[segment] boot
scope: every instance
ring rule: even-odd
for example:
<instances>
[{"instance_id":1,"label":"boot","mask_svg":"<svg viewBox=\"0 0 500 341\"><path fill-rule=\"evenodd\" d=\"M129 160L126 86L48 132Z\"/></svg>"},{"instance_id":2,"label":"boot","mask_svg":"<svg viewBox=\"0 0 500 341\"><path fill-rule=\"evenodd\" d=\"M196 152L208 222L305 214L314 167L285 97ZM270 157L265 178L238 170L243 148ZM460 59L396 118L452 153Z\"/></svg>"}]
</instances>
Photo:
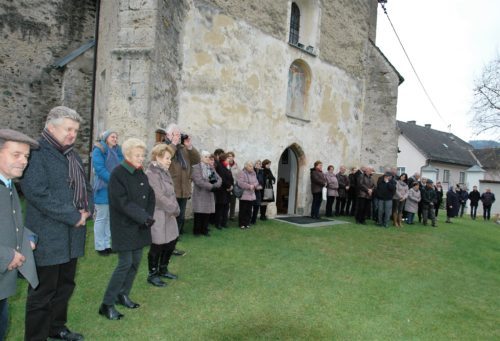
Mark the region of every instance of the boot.
<instances>
[{"instance_id":1,"label":"boot","mask_svg":"<svg viewBox=\"0 0 500 341\"><path fill-rule=\"evenodd\" d=\"M397 218L398 219L397 213L393 213L392 216L392 220L394 227L399 227L398 224Z\"/></svg>"},{"instance_id":2,"label":"boot","mask_svg":"<svg viewBox=\"0 0 500 341\"><path fill-rule=\"evenodd\" d=\"M170 279L177 279L176 275L171 273L168 271L168 267L170 256L168 251L163 251L161 254L160 258L159 271L159 276L162 277Z\"/></svg>"},{"instance_id":3,"label":"boot","mask_svg":"<svg viewBox=\"0 0 500 341\"><path fill-rule=\"evenodd\" d=\"M267 205L263 205L261 206L260 207L260 219L265 221L266 219L267 221L266 213L267 209Z\"/></svg>"},{"instance_id":4,"label":"boot","mask_svg":"<svg viewBox=\"0 0 500 341\"><path fill-rule=\"evenodd\" d=\"M149 273L147 278L147 282L153 285L158 287L162 287L166 286L166 283L162 281L159 275L158 262L159 264L159 256L154 256L148 253L148 265Z\"/></svg>"},{"instance_id":5,"label":"boot","mask_svg":"<svg viewBox=\"0 0 500 341\"><path fill-rule=\"evenodd\" d=\"M402 215L403 217L402 213L400 214L399 214L397 218L398 219L397 223L398 221L398 227L403 227L403 219Z\"/></svg>"}]
</instances>

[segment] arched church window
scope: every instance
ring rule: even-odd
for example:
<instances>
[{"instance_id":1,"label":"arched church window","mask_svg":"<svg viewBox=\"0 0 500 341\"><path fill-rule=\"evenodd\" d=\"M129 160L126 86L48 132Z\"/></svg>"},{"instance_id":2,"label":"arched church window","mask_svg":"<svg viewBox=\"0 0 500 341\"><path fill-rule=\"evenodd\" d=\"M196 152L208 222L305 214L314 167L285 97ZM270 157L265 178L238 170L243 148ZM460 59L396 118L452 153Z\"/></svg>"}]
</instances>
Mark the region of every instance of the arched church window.
<instances>
[{"instance_id":1,"label":"arched church window","mask_svg":"<svg viewBox=\"0 0 500 341\"><path fill-rule=\"evenodd\" d=\"M290 28L289 39L289 43L297 45L299 41L300 19L300 10L298 6L295 2L293 2L291 8Z\"/></svg>"},{"instance_id":2,"label":"arched church window","mask_svg":"<svg viewBox=\"0 0 500 341\"><path fill-rule=\"evenodd\" d=\"M291 65L289 69L288 79L287 100L287 115L296 118L306 120L308 119L307 110L308 95L311 81L311 72L309 66L302 60L295 60Z\"/></svg>"}]
</instances>

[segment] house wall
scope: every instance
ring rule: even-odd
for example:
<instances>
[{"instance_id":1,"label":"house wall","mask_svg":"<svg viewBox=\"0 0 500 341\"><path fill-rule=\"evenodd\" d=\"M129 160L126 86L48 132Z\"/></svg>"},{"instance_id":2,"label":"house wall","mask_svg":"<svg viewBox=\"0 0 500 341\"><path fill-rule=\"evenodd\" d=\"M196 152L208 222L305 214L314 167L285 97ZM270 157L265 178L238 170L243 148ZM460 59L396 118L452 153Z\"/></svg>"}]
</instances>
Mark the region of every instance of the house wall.
<instances>
[{"instance_id":1,"label":"house wall","mask_svg":"<svg viewBox=\"0 0 500 341\"><path fill-rule=\"evenodd\" d=\"M417 172L421 173L420 172L421 168L426 165L426 158L405 136L400 134L398 137L398 147L400 151L397 155L397 167L405 167L405 172L410 176Z\"/></svg>"}]
</instances>

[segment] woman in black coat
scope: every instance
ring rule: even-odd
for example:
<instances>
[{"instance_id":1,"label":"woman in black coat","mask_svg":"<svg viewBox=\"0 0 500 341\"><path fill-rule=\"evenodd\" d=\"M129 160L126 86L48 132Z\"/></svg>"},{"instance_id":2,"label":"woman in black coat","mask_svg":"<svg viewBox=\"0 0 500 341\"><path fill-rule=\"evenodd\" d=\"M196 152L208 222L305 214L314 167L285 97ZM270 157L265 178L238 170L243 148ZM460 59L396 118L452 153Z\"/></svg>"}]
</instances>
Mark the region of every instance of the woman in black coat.
<instances>
[{"instance_id":1,"label":"woman in black coat","mask_svg":"<svg viewBox=\"0 0 500 341\"><path fill-rule=\"evenodd\" d=\"M111 174L108 189L110 214L112 249L118 253L118 263L111 277L99 310L100 314L111 320L117 320L124 316L114 308L114 304L117 303L131 309L138 308L140 305L130 300L129 295L140 264L144 247L149 246L152 242L150 227L155 223L153 217L155 205L155 196L142 167L145 157L146 145L139 139L131 138L123 143L122 148L125 159L120 165L115 168Z\"/></svg>"},{"instance_id":2,"label":"woman in black coat","mask_svg":"<svg viewBox=\"0 0 500 341\"><path fill-rule=\"evenodd\" d=\"M260 160L256 160L254 164L254 170L258 181L260 186L261 186L262 190L255 190L255 194L256 198L254 202L253 200L252 207L252 212L250 224L252 225L256 224L257 218L260 208L262 200L263 191L264 185L264 176L262 168L262 163Z\"/></svg>"},{"instance_id":3,"label":"woman in black coat","mask_svg":"<svg viewBox=\"0 0 500 341\"><path fill-rule=\"evenodd\" d=\"M219 162L216 163L215 169L218 175L221 177L222 181L221 187L217 188L215 192L215 200L216 204L215 211L215 227L218 229L227 228L228 215L230 206L230 202L231 192L233 188L234 181L230 167L227 161L227 154L219 154Z\"/></svg>"},{"instance_id":4,"label":"woman in black coat","mask_svg":"<svg viewBox=\"0 0 500 341\"><path fill-rule=\"evenodd\" d=\"M264 199L264 193L265 189L270 187L272 189L276 181L276 179L273 174L271 170L271 160L265 159L262 163L263 174L264 178L264 185L262 191L262 200L260 208L260 220L267 220L266 212L268 203L274 202L274 191L272 199Z\"/></svg>"},{"instance_id":5,"label":"woman in black coat","mask_svg":"<svg viewBox=\"0 0 500 341\"><path fill-rule=\"evenodd\" d=\"M458 195L455 191L455 189L452 185L447 192L446 201L447 218L446 223L451 223L451 218L454 217L458 216L459 210L460 205Z\"/></svg>"}]
</instances>

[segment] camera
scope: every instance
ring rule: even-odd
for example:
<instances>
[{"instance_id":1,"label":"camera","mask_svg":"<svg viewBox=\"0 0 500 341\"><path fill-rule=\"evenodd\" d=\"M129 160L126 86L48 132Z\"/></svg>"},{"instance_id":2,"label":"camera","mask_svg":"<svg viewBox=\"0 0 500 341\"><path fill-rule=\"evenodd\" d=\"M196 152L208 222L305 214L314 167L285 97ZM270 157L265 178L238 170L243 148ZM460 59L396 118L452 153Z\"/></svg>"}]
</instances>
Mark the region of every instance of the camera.
<instances>
[{"instance_id":1,"label":"camera","mask_svg":"<svg viewBox=\"0 0 500 341\"><path fill-rule=\"evenodd\" d=\"M184 144L185 140L189 138L189 135L184 133L181 133L181 144Z\"/></svg>"},{"instance_id":2,"label":"camera","mask_svg":"<svg viewBox=\"0 0 500 341\"><path fill-rule=\"evenodd\" d=\"M211 172L208 178L210 184L215 184L217 181L217 177L215 173L216 172Z\"/></svg>"}]
</instances>

